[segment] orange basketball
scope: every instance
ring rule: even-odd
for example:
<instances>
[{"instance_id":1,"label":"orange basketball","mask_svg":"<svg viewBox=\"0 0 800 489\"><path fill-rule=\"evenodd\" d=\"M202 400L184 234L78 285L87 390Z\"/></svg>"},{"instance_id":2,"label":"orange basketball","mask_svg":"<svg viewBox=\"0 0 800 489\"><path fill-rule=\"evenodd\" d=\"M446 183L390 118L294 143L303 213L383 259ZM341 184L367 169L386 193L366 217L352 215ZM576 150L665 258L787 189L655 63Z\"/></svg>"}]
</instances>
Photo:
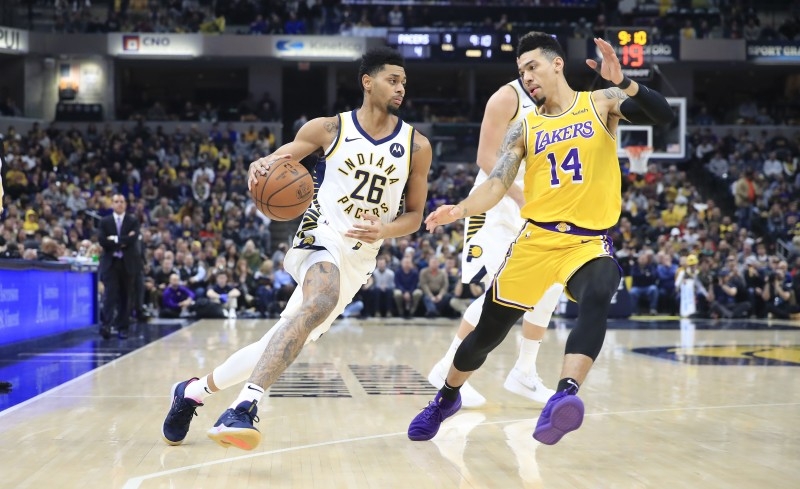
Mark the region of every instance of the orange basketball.
<instances>
[{"instance_id":1,"label":"orange basketball","mask_svg":"<svg viewBox=\"0 0 800 489\"><path fill-rule=\"evenodd\" d=\"M252 186L251 195L260 211L271 219L278 221L289 221L301 216L309 206L313 198L314 186L312 177L303 165L297 161L281 160L272 165L266 176L259 176L257 182Z\"/></svg>"}]
</instances>

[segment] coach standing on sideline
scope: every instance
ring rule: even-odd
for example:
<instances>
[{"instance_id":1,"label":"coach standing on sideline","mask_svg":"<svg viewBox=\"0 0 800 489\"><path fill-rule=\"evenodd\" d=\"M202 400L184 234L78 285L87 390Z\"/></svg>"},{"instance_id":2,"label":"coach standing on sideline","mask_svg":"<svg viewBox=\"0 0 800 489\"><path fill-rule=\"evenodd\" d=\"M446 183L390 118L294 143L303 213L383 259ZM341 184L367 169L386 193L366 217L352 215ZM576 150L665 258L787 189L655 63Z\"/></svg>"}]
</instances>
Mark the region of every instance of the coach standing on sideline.
<instances>
[{"instance_id":1,"label":"coach standing on sideline","mask_svg":"<svg viewBox=\"0 0 800 489\"><path fill-rule=\"evenodd\" d=\"M104 251L99 264L99 273L105 289L105 295L101 320L100 334L107 340L110 336L111 324L116 324L120 339L127 339L130 320L132 303L134 302L135 280L137 276L137 268L141 266L136 243L139 237L139 222L134 216L126 213L126 197L115 193L112 197L113 214L101 218L99 227L100 243Z\"/></svg>"}]
</instances>

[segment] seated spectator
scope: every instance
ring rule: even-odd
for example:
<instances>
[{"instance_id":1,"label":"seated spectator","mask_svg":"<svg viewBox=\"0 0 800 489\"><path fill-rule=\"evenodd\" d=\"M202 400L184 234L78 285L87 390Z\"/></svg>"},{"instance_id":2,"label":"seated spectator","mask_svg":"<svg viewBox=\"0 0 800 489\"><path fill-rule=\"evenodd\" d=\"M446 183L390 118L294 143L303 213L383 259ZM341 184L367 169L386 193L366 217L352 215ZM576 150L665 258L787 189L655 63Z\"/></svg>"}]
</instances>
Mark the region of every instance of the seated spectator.
<instances>
[{"instance_id":1,"label":"seated spectator","mask_svg":"<svg viewBox=\"0 0 800 489\"><path fill-rule=\"evenodd\" d=\"M259 35L267 33L269 29L268 23L264 20L263 16L260 14L256 16L254 21L250 24L248 34Z\"/></svg>"},{"instance_id":2,"label":"seated spectator","mask_svg":"<svg viewBox=\"0 0 800 489\"><path fill-rule=\"evenodd\" d=\"M389 316L391 312L394 293L395 281L395 272L387 267L387 261L385 257L379 257L374 271L372 277L374 284L371 288L369 296L365 301L368 310L366 315L370 316L373 314L383 317Z\"/></svg>"},{"instance_id":3,"label":"seated spectator","mask_svg":"<svg viewBox=\"0 0 800 489\"><path fill-rule=\"evenodd\" d=\"M189 315L190 308L194 303L195 295L193 291L181 283L180 276L176 273L172 273L169 277L169 285L164 290L162 296L162 305L160 311L160 317L165 318L176 318Z\"/></svg>"},{"instance_id":4,"label":"seated spectator","mask_svg":"<svg viewBox=\"0 0 800 489\"><path fill-rule=\"evenodd\" d=\"M796 302L792 288L787 286L785 279L780 271L776 271L771 273L766 281L762 295L766 304L766 308L770 318L785 319L790 319L800 312L800 308Z\"/></svg>"},{"instance_id":5,"label":"seated spectator","mask_svg":"<svg viewBox=\"0 0 800 489\"><path fill-rule=\"evenodd\" d=\"M205 296L205 288L207 283L206 278L206 270L204 265L200 262L196 262L192 253L188 253L184 256L182 265L178 270L181 281L197 296Z\"/></svg>"},{"instance_id":6,"label":"seated spectator","mask_svg":"<svg viewBox=\"0 0 800 489\"><path fill-rule=\"evenodd\" d=\"M274 279L273 268L273 263L271 258L263 261L258 270L254 274L254 278L256 285L255 298L256 310L264 317L269 319L280 312L276 307L275 298L275 292L273 284Z\"/></svg>"},{"instance_id":7,"label":"seated spectator","mask_svg":"<svg viewBox=\"0 0 800 489\"><path fill-rule=\"evenodd\" d=\"M419 286L419 274L413 264L412 258L412 254L406 254L401 260L400 268L395 273L395 284L393 294L398 313L407 319L411 318L415 313L423 293Z\"/></svg>"},{"instance_id":8,"label":"seated spectator","mask_svg":"<svg viewBox=\"0 0 800 489\"><path fill-rule=\"evenodd\" d=\"M742 279L737 275L731 273L729 269L724 268L718 271L715 282L713 286L713 299L711 303L711 307L712 317L719 317L727 319L736 318L743 318L747 316L751 306L748 300L745 285Z\"/></svg>"},{"instance_id":9,"label":"seated spectator","mask_svg":"<svg viewBox=\"0 0 800 489\"><path fill-rule=\"evenodd\" d=\"M206 292L206 295L213 303L221 305L222 311L224 317L233 319L237 318L238 299L241 295L240 291L232 285L228 283L228 277L227 273L217 273L213 283Z\"/></svg>"},{"instance_id":10,"label":"seated spectator","mask_svg":"<svg viewBox=\"0 0 800 489\"><path fill-rule=\"evenodd\" d=\"M273 275L273 285L275 289L275 299L279 310L283 310L290 297L296 288L297 284L291 275L285 270L283 258L275 264Z\"/></svg>"},{"instance_id":11,"label":"seated spectator","mask_svg":"<svg viewBox=\"0 0 800 489\"><path fill-rule=\"evenodd\" d=\"M462 315L473 301L485 293L483 283L474 283L464 284L461 280L457 280L449 305L458 316Z\"/></svg>"},{"instance_id":12,"label":"seated spectator","mask_svg":"<svg viewBox=\"0 0 800 489\"><path fill-rule=\"evenodd\" d=\"M41 242L40 251L37 258L40 261L58 261L58 244L52 239L48 237L44 237Z\"/></svg>"},{"instance_id":13,"label":"seated spectator","mask_svg":"<svg viewBox=\"0 0 800 489\"><path fill-rule=\"evenodd\" d=\"M234 279L235 287L241 292L243 300L243 306L247 309L255 307L255 293L257 286L253 272L250 269L246 260L241 257L236 263L236 267L234 271Z\"/></svg>"},{"instance_id":14,"label":"seated spectator","mask_svg":"<svg viewBox=\"0 0 800 489\"><path fill-rule=\"evenodd\" d=\"M674 314L677 309L677 299L675 286L677 267L672 261L672 257L666 253L661 252L657 254L657 277L658 297L662 304L659 309L670 314Z\"/></svg>"},{"instance_id":15,"label":"seated spectator","mask_svg":"<svg viewBox=\"0 0 800 489\"><path fill-rule=\"evenodd\" d=\"M657 314L659 291L657 284L658 277L658 273L656 265L653 261L652 251L641 251L636 261L631 270L632 285L630 291L631 302L635 312L638 310L639 302L644 295L647 299L650 314L653 315Z\"/></svg>"},{"instance_id":16,"label":"seated spectator","mask_svg":"<svg viewBox=\"0 0 800 489\"><path fill-rule=\"evenodd\" d=\"M419 280L419 286L423 293L422 299L426 310L426 317L430 318L441 317L446 317L452 315L449 303L452 296L448 292L449 280L448 275L441 269L438 255L432 255L428 261L428 266L420 271Z\"/></svg>"}]
</instances>

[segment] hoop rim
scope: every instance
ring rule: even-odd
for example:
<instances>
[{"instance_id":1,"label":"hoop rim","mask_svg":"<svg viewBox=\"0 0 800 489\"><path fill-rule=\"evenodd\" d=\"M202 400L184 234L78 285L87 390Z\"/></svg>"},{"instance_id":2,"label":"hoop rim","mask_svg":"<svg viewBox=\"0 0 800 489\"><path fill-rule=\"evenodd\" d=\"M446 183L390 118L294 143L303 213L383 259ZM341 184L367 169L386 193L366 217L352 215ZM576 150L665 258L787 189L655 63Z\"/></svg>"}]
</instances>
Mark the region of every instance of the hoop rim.
<instances>
[{"instance_id":1,"label":"hoop rim","mask_svg":"<svg viewBox=\"0 0 800 489\"><path fill-rule=\"evenodd\" d=\"M652 152L654 148L650 146L642 145L632 145L623 147L623 149L629 157L633 157L636 158L646 151Z\"/></svg>"}]
</instances>

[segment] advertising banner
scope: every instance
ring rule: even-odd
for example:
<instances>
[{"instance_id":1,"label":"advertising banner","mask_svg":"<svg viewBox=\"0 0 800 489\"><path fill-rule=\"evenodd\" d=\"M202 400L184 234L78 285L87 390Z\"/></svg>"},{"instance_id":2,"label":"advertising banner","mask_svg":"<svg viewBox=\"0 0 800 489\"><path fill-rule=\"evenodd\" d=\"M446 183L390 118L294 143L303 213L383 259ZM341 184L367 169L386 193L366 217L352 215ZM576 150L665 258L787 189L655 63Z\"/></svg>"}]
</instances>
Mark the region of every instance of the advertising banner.
<instances>
[{"instance_id":1,"label":"advertising banner","mask_svg":"<svg viewBox=\"0 0 800 489\"><path fill-rule=\"evenodd\" d=\"M113 33L108 35L108 54L112 56L125 57L154 58L189 58L202 56L203 50L203 38L201 34L139 33Z\"/></svg>"},{"instance_id":2,"label":"advertising banner","mask_svg":"<svg viewBox=\"0 0 800 489\"><path fill-rule=\"evenodd\" d=\"M753 41L748 41L746 47L746 52L747 60L760 63L800 63L800 42L783 42L777 41L773 42Z\"/></svg>"},{"instance_id":3,"label":"advertising banner","mask_svg":"<svg viewBox=\"0 0 800 489\"><path fill-rule=\"evenodd\" d=\"M89 326L95 323L96 295L95 274L90 272L82 273L65 270L10 270L2 269L0 273L0 345L51 335Z\"/></svg>"},{"instance_id":4,"label":"advertising banner","mask_svg":"<svg viewBox=\"0 0 800 489\"><path fill-rule=\"evenodd\" d=\"M29 49L29 35L28 31L16 29L8 27L0 26L0 53L4 53L21 54L28 53Z\"/></svg>"},{"instance_id":5,"label":"advertising banner","mask_svg":"<svg viewBox=\"0 0 800 489\"><path fill-rule=\"evenodd\" d=\"M277 35L272 37L272 56L277 58L304 61L324 60L329 61L352 61L358 59L366 50L366 38L362 37L330 36L283 36Z\"/></svg>"}]
</instances>

